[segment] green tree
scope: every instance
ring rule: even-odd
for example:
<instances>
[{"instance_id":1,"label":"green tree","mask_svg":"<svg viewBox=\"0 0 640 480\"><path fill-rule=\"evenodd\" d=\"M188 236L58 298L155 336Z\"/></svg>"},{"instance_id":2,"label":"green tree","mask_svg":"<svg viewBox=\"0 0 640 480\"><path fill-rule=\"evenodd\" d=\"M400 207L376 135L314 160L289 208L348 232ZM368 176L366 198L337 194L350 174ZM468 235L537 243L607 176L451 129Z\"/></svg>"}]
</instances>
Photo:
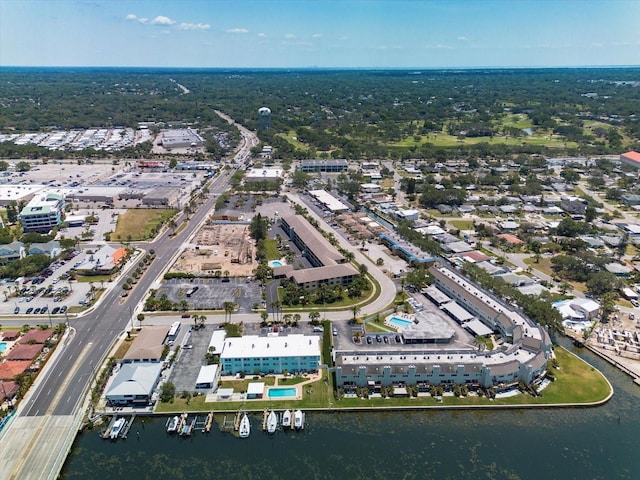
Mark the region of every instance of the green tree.
<instances>
[{"instance_id":1,"label":"green tree","mask_svg":"<svg viewBox=\"0 0 640 480\"><path fill-rule=\"evenodd\" d=\"M176 391L175 385L171 382L166 382L161 386L161 391L160 398L162 402L166 403L173 402Z\"/></svg>"}]
</instances>

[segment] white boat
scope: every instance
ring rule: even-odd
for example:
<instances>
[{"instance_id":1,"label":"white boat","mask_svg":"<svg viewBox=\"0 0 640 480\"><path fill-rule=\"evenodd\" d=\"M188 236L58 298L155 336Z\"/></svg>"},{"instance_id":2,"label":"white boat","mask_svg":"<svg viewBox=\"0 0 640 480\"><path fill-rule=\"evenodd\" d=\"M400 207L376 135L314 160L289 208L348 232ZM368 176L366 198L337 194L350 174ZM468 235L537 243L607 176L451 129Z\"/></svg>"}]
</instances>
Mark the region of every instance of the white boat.
<instances>
[{"instance_id":1,"label":"white boat","mask_svg":"<svg viewBox=\"0 0 640 480\"><path fill-rule=\"evenodd\" d=\"M126 422L126 418L122 417L117 420L114 423L111 429L110 428L109 438L113 440L117 439L119 437L120 433Z\"/></svg>"},{"instance_id":2,"label":"white boat","mask_svg":"<svg viewBox=\"0 0 640 480\"><path fill-rule=\"evenodd\" d=\"M299 430L304 428L304 413L300 410L296 410L294 413L294 425L293 425L295 429Z\"/></svg>"},{"instance_id":3,"label":"white boat","mask_svg":"<svg viewBox=\"0 0 640 480\"><path fill-rule=\"evenodd\" d=\"M241 438L245 438L249 437L250 433L251 425L248 417L246 413L245 413L242 418L240 423L239 430L239 437Z\"/></svg>"},{"instance_id":4,"label":"white boat","mask_svg":"<svg viewBox=\"0 0 640 480\"><path fill-rule=\"evenodd\" d=\"M291 427L291 411L289 410L285 410L282 417L282 426L285 427Z\"/></svg>"},{"instance_id":5,"label":"white boat","mask_svg":"<svg viewBox=\"0 0 640 480\"><path fill-rule=\"evenodd\" d=\"M276 432L278 422L277 419L277 414L272 410L269 414L267 418L267 422L266 424L268 434L272 434Z\"/></svg>"},{"instance_id":6,"label":"white boat","mask_svg":"<svg viewBox=\"0 0 640 480\"><path fill-rule=\"evenodd\" d=\"M177 431L180 420L180 416L173 416L169 421L167 425L167 430L166 428L167 433L174 433Z\"/></svg>"}]
</instances>

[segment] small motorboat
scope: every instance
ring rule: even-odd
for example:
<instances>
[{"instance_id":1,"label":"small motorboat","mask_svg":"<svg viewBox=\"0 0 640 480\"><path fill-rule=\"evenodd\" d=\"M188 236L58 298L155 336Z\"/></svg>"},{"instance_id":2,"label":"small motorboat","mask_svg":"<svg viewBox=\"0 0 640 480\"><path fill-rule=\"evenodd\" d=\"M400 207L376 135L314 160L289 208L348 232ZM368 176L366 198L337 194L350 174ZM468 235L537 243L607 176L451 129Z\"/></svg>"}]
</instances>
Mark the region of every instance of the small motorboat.
<instances>
[{"instance_id":1,"label":"small motorboat","mask_svg":"<svg viewBox=\"0 0 640 480\"><path fill-rule=\"evenodd\" d=\"M291 426L291 419L292 421L291 415L291 411L289 410L285 410L282 417L282 426L285 427L290 428Z\"/></svg>"},{"instance_id":2,"label":"small motorboat","mask_svg":"<svg viewBox=\"0 0 640 480\"><path fill-rule=\"evenodd\" d=\"M250 434L251 426L249 419L246 413L245 413L242 418L240 423L239 430L239 437L242 438L248 438Z\"/></svg>"},{"instance_id":3,"label":"small motorboat","mask_svg":"<svg viewBox=\"0 0 640 480\"><path fill-rule=\"evenodd\" d=\"M178 430L178 426L180 421L180 417L178 416L173 416L169 421L166 429L167 433L174 433Z\"/></svg>"},{"instance_id":4,"label":"small motorboat","mask_svg":"<svg viewBox=\"0 0 640 480\"><path fill-rule=\"evenodd\" d=\"M278 424L276 412L272 410L269 414L267 418L267 424L266 422L267 431L270 435L271 434L275 433Z\"/></svg>"},{"instance_id":5,"label":"small motorboat","mask_svg":"<svg viewBox=\"0 0 640 480\"><path fill-rule=\"evenodd\" d=\"M123 427L125 426L126 420L124 417L120 417L122 418L117 419L110 430L109 437L112 441L118 438Z\"/></svg>"},{"instance_id":6,"label":"small motorboat","mask_svg":"<svg viewBox=\"0 0 640 480\"><path fill-rule=\"evenodd\" d=\"M294 413L294 422L293 427L297 430L303 429L304 427L304 413L300 410L296 410Z\"/></svg>"}]
</instances>

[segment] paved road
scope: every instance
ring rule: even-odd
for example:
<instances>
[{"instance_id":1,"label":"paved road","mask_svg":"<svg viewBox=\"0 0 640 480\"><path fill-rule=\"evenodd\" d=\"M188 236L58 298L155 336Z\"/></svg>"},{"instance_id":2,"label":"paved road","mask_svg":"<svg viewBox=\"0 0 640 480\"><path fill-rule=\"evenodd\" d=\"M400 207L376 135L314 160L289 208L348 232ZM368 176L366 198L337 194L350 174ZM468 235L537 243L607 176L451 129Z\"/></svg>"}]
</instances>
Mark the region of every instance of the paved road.
<instances>
[{"instance_id":1,"label":"paved road","mask_svg":"<svg viewBox=\"0 0 640 480\"><path fill-rule=\"evenodd\" d=\"M120 296L125 276L105 295L91 312L70 322L74 332L73 337L60 350L47 368L46 376L38 379L27 399L20 404L16 417L0 437L0 452L18 451L21 455L0 455L0 470L4 478L18 479L35 478L52 478L61 466L65 453L53 457L50 452L69 447L64 428L59 428L55 439L48 438L46 450L41 448L48 427L62 422L68 430L77 414L90 380L107 353L117 335L128 327L138 305L165 268L171 264L183 244L190 238L212 210L218 196L228 189L230 178L237 169L230 169L224 171L211 182L209 196L193 216L184 230L174 237L169 237L167 230L147 246L147 250L154 249L157 257L141 278L137 285L124 300ZM235 158L236 168L242 168L251 148L259 142L254 134L237 124L243 139ZM44 419L33 418L43 416L49 417Z\"/></svg>"}]
</instances>

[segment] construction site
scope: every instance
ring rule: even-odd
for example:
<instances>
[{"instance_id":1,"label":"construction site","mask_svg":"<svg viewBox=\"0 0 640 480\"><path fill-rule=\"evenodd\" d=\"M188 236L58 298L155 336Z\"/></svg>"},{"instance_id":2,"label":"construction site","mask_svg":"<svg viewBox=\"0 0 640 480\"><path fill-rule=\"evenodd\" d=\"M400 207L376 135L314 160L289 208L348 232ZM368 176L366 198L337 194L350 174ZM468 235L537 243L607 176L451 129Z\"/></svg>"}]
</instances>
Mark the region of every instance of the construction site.
<instances>
[{"instance_id":1,"label":"construction site","mask_svg":"<svg viewBox=\"0 0 640 480\"><path fill-rule=\"evenodd\" d=\"M189 273L198 276L213 276L234 277L251 276L253 271L258 265L255 256L255 243L250 237L249 223L216 223L203 226L194 238L192 243L185 250L172 268L171 272Z\"/></svg>"}]
</instances>

